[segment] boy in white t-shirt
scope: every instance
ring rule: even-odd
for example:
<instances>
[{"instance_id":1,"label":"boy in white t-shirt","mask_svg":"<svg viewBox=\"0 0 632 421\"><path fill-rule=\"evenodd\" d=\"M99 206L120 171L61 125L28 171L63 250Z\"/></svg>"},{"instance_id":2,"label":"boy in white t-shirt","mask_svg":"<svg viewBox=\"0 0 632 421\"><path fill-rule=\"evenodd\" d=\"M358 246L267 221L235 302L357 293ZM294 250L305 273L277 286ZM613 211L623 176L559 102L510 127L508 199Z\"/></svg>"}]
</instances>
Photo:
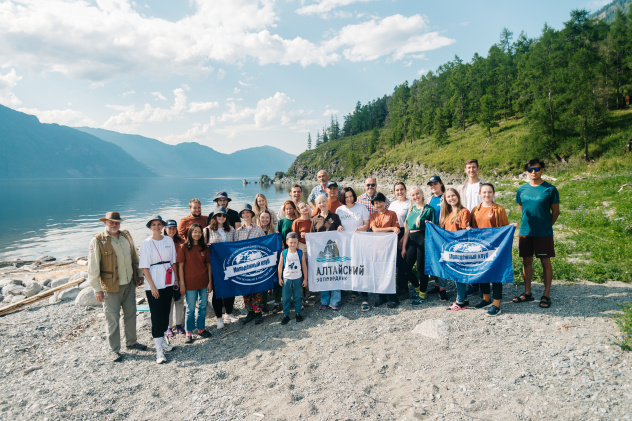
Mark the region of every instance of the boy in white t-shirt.
<instances>
[{"instance_id":1,"label":"boy in white t-shirt","mask_svg":"<svg viewBox=\"0 0 632 421\"><path fill-rule=\"evenodd\" d=\"M293 232L289 232L286 237L286 243L288 247L281 255L278 267L279 284L282 288L283 306L283 311L284 315L281 324L285 325L290 321L289 317L292 297L294 301L296 316L296 322L300 322L304 320L300 313L302 308L302 287L307 287L307 272L306 257L304 253L298 249L298 234Z\"/></svg>"},{"instance_id":2,"label":"boy in white t-shirt","mask_svg":"<svg viewBox=\"0 0 632 421\"><path fill-rule=\"evenodd\" d=\"M480 187L480 183L484 181L477 176L480 168L477 159L470 159L466 161L464 170L468 177L460 187L459 192L463 206L470 211L479 204L482 202L479 195Z\"/></svg>"}]
</instances>

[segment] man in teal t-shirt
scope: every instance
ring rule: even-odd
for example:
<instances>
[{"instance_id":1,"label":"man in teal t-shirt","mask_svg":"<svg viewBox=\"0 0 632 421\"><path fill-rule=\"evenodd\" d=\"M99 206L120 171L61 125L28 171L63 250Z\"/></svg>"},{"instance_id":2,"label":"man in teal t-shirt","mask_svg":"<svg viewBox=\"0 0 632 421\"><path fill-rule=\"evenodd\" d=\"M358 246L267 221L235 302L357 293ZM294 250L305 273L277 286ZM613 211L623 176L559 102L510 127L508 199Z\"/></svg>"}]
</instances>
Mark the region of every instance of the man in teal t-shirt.
<instances>
[{"instance_id":1,"label":"man in teal t-shirt","mask_svg":"<svg viewBox=\"0 0 632 421\"><path fill-rule=\"evenodd\" d=\"M559 216L559 193L555 187L542 179L545 165L543 161L536 159L532 159L525 166L529 179L528 183L521 186L516 193L516 200L521 210L521 221L519 235L519 256L523 258L523 272L525 284L525 293L513 299L515 303L534 300L531 290L531 282L533 271L533 255L540 259L543 269L544 291L540 303L540 308L549 308L551 304L550 293L552 278L552 270L551 257L555 257L553 234L553 225Z\"/></svg>"}]
</instances>

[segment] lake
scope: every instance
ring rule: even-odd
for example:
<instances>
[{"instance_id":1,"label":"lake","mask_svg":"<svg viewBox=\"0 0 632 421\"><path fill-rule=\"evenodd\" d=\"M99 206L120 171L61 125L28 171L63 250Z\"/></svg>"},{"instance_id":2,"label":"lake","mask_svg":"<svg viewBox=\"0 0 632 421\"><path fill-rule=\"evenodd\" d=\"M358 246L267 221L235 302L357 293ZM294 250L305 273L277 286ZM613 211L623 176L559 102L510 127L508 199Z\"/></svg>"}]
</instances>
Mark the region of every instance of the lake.
<instances>
[{"instance_id":1,"label":"lake","mask_svg":"<svg viewBox=\"0 0 632 421\"><path fill-rule=\"evenodd\" d=\"M3 180L0 184L2 203L0 207L0 261L21 260L32 260L44 254L58 258L86 256L90 239L105 228L99 219L109 211L118 211L125 220L120 227L130 231L137 245L151 233L144 225L152 215L159 214L165 219L179 220L189 214L188 203L191 198L199 198L202 203L202 214L208 214L215 206L213 200L218 191L226 191L231 199L229 207L238 211L244 203L253 204L256 193L264 193L271 208L276 211L289 196L290 185L264 185L254 184L255 179L247 179L252 183L244 186L242 179L129 178L125 179L109 179ZM305 184L304 189L304 201L314 185Z\"/></svg>"}]
</instances>

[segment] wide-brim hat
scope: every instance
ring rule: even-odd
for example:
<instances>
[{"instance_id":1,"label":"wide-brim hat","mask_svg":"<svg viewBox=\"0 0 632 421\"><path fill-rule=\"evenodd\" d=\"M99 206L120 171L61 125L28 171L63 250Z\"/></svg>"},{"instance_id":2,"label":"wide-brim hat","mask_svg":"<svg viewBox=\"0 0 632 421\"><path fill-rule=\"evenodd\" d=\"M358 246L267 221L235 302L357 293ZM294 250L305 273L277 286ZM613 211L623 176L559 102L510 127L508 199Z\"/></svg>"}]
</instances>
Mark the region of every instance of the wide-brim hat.
<instances>
[{"instance_id":1,"label":"wide-brim hat","mask_svg":"<svg viewBox=\"0 0 632 421\"><path fill-rule=\"evenodd\" d=\"M247 203L243 205L241 210L239 211L239 215L241 216L243 211L250 211L253 215L254 217L255 211L254 213L252 206L249 204Z\"/></svg>"},{"instance_id":2,"label":"wide-brim hat","mask_svg":"<svg viewBox=\"0 0 632 421\"><path fill-rule=\"evenodd\" d=\"M386 198L384 194L380 192L379 191L371 201L372 205L373 204L377 201L386 202Z\"/></svg>"},{"instance_id":3,"label":"wide-brim hat","mask_svg":"<svg viewBox=\"0 0 632 421\"><path fill-rule=\"evenodd\" d=\"M160 215L153 215L150 220L146 223L146 227L149 228L150 228L152 222L156 220L160 221L163 226L165 225L165 222Z\"/></svg>"},{"instance_id":4,"label":"wide-brim hat","mask_svg":"<svg viewBox=\"0 0 632 421\"><path fill-rule=\"evenodd\" d=\"M228 216L227 210L226 208L222 206L217 206L219 207L216 207L212 214L212 217L214 217L219 214L224 214L227 218Z\"/></svg>"},{"instance_id":5,"label":"wide-brim hat","mask_svg":"<svg viewBox=\"0 0 632 421\"><path fill-rule=\"evenodd\" d=\"M164 227L166 228L173 227L177 228L177 222L174 220L166 220Z\"/></svg>"},{"instance_id":6,"label":"wide-brim hat","mask_svg":"<svg viewBox=\"0 0 632 421\"><path fill-rule=\"evenodd\" d=\"M438 175L435 175L431 176L427 184L428 185L432 183L439 183L443 184L442 180L441 179Z\"/></svg>"},{"instance_id":7,"label":"wide-brim hat","mask_svg":"<svg viewBox=\"0 0 632 421\"><path fill-rule=\"evenodd\" d=\"M104 220L109 220L117 222L121 222L125 220L121 218L119 212L107 212L105 216L105 217L99 219L99 221L104 222L106 221Z\"/></svg>"},{"instance_id":8,"label":"wide-brim hat","mask_svg":"<svg viewBox=\"0 0 632 421\"><path fill-rule=\"evenodd\" d=\"M225 191L221 191L216 194L216 198L212 200L216 202L217 202L218 199L222 198L227 199L228 203L229 202L233 199L230 199Z\"/></svg>"}]
</instances>

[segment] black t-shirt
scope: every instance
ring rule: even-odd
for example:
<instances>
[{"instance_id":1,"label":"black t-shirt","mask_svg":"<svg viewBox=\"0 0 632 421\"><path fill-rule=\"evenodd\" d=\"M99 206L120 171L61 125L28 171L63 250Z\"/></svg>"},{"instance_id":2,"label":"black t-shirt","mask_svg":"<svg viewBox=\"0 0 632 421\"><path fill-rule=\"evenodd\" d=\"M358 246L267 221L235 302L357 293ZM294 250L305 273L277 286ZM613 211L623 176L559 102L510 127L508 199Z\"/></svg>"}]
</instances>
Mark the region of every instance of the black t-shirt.
<instances>
[{"instance_id":1,"label":"black t-shirt","mask_svg":"<svg viewBox=\"0 0 632 421\"><path fill-rule=\"evenodd\" d=\"M232 209L227 209L228 217L229 224L234 228L235 228L235 223L239 222L240 224L241 220L241 219L238 212ZM207 226L209 225L214 213L215 212L211 212L208 217L207 222Z\"/></svg>"}]
</instances>

